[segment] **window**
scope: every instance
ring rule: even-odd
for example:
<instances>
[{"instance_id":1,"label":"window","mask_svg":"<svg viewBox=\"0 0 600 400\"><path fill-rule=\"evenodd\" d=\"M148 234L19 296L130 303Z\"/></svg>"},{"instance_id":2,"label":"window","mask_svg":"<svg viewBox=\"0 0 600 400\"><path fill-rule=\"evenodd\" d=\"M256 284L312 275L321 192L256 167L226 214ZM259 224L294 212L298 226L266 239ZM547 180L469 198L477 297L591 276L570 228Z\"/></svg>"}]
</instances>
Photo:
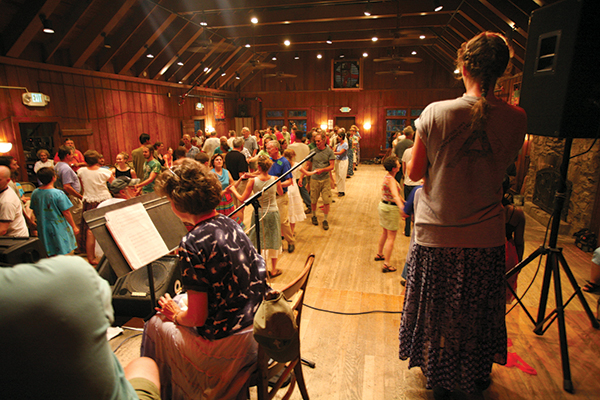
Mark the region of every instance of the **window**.
<instances>
[{"instance_id":1,"label":"window","mask_svg":"<svg viewBox=\"0 0 600 400\"><path fill-rule=\"evenodd\" d=\"M287 126L289 131L291 131L291 127L295 124L298 130L306 131L307 127L307 117L308 113L307 110L301 110L293 109L291 110L266 110L265 113L266 121L267 125L272 127L277 125L281 128L283 126Z\"/></svg>"},{"instance_id":2,"label":"window","mask_svg":"<svg viewBox=\"0 0 600 400\"><path fill-rule=\"evenodd\" d=\"M416 131L415 125L415 121L420 115L423 110L422 108L405 108L393 109L386 109L386 148L390 148L394 132L403 130L407 126L412 126Z\"/></svg>"}]
</instances>

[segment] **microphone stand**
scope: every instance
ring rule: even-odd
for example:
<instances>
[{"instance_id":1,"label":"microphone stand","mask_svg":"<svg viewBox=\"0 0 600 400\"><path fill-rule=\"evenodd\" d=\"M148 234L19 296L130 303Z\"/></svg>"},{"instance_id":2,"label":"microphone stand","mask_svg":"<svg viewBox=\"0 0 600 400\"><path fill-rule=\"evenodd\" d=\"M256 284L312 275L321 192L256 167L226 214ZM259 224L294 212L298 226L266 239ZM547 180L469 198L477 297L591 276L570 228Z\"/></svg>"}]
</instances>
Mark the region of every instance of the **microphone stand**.
<instances>
[{"instance_id":1,"label":"microphone stand","mask_svg":"<svg viewBox=\"0 0 600 400\"><path fill-rule=\"evenodd\" d=\"M249 204L253 205L255 222L254 228L256 232L256 247L259 254L261 254L260 218L259 212L260 206L259 199L263 193L279 182L285 177L290 174L313 157L317 153L313 150L301 161L284 173L270 184L265 187L260 191L251 196L236 209L227 216L230 218ZM314 369L316 366L315 362L302 358L301 362ZM268 262L266 259L265 264Z\"/></svg>"},{"instance_id":2,"label":"microphone stand","mask_svg":"<svg viewBox=\"0 0 600 400\"><path fill-rule=\"evenodd\" d=\"M282 180L289 174L290 174L309 160L317 153L313 150L301 161L284 173L274 181L262 189L261 191L257 192L246 200L246 201L228 215L231 218L235 214L250 204L254 207L255 225L256 235L257 239L256 243L256 247L260 255L261 252L260 229L260 218L259 214L260 204L258 200L262 195L265 192Z\"/></svg>"}]
</instances>

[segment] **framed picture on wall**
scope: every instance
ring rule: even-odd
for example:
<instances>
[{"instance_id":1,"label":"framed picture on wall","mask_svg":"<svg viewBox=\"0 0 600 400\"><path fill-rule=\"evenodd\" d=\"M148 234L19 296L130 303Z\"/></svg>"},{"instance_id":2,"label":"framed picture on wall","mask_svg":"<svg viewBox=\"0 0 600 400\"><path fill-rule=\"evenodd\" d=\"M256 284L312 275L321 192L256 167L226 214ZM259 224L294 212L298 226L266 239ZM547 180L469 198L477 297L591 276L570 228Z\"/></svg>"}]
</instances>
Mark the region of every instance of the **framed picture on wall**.
<instances>
[{"instance_id":1,"label":"framed picture on wall","mask_svg":"<svg viewBox=\"0 0 600 400\"><path fill-rule=\"evenodd\" d=\"M362 76L362 59L358 60L332 60L332 71L331 86L332 90L361 90L363 81Z\"/></svg>"}]
</instances>

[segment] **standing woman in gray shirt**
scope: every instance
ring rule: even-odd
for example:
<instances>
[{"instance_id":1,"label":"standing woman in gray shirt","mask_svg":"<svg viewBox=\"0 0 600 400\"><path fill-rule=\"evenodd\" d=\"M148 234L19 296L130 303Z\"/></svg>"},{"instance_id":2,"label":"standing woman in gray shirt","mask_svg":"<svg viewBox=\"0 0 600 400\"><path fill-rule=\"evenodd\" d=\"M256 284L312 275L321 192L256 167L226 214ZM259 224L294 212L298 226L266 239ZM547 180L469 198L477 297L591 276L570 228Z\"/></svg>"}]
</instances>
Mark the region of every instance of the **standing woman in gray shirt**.
<instances>
[{"instance_id":1,"label":"standing woman in gray shirt","mask_svg":"<svg viewBox=\"0 0 600 400\"><path fill-rule=\"evenodd\" d=\"M505 262L504 211L502 205L502 182L506 168L513 162L522 145L526 131L526 116L524 111L495 97L494 88L497 79L503 75L511 56L511 50L504 36L491 32L483 32L462 45L458 52L456 63L467 92L460 98L429 104L416 122L417 132L411 160L408 165L408 174L413 181L425 180L415 217L414 242L409 249L405 302L400 328L400 359L410 359L409 368L420 366L425 376L427 388L434 389L434 399L448 399L453 391L472 392L488 388L493 363L506 364L507 342L505 319Z\"/></svg>"}]
</instances>

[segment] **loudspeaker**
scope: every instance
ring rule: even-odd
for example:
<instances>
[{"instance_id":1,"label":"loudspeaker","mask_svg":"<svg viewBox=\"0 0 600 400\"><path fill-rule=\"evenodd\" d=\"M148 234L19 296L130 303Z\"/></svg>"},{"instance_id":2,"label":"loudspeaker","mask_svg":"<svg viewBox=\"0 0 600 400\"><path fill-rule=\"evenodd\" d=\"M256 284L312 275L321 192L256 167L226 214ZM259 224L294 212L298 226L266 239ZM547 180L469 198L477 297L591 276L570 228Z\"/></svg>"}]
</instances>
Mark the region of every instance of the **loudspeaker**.
<instances>
[{"instance_id":1,"label":"loudspeaker","mask_svg":"<svg viewBox=\"0 0 600 400\"><path fill-rule=\"evenodd\" d=\"M597 18L600 13L600 2L596 0L565 0L533 11L530 19L520 101L520 106L524 108L528 117L528 133L543 136L581 138L595 138L600 128L600 76L597 71L600 60L600 31L596 26Z\"/></svg>"},{"instance_id":2,"label":"loudspeaker","mask_svg":"<svg viewBox=\"0 0 600 400\"><path fill-rule=\"evenodd\" d=\"M117 279L113 287L112 300L115 316L121 316L145 318L151 314L155 306L151 300L147 266L145 266ZM155 291L155 295L157 300L166 293L169 293L172 297L182 291L181 278L181 272L179 266L179 261L177 256L167 255L149 264L152 268Z\"/></svg>"},{"instance_id":3,"label":"loudspeaker","mask_svg":"<svg viewBox=\"0 0 600 400\"><path fill-rule=\"evenodd\" d=\"M0 263L6 264L12 266L21 263L35 263L42 258L47 258L45 247L42 242L37 238L15 237L0 237Z\"/></svg>"}]
</instances>

